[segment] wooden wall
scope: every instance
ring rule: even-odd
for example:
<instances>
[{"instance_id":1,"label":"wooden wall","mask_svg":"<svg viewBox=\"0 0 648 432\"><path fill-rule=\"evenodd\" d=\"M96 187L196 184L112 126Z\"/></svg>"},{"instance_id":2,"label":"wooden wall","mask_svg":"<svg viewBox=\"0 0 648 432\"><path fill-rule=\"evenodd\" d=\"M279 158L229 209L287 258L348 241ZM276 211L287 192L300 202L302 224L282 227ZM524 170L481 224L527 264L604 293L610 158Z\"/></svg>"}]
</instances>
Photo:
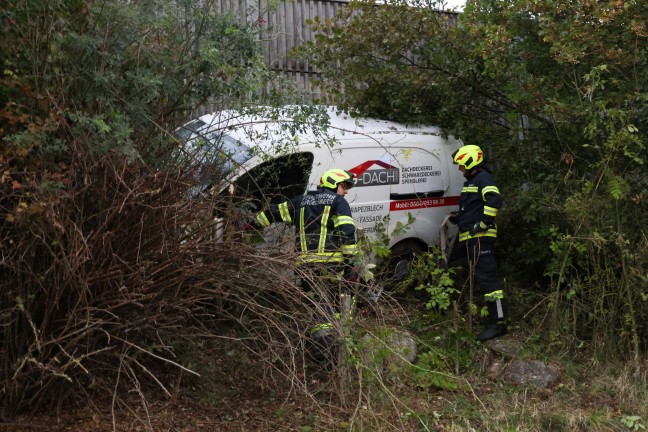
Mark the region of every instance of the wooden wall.
<instances>
[{"instance_id":1,"label":"wooden wall","mask_svg":"<svg viewBox=\"0 0 648 432\"><path fill-rule=\"evenodd\" d=\"M224 13L231 13L239 17L241 22L256 23L261 29L260 37L264 45L264 53L266 62L271 70L288 76L307 96L311 95L319 99L322 95L319 89L314 88L313 79L318 76L318 71L308 62L291 59L288 54L291 49L308 41L314 41L314 36L310 25L306 24L307 20L313 20L317 16L321 20L335 17L340 9L348 5L348 0L214 0L218 10Z\"/></svg>"}]
</instances>

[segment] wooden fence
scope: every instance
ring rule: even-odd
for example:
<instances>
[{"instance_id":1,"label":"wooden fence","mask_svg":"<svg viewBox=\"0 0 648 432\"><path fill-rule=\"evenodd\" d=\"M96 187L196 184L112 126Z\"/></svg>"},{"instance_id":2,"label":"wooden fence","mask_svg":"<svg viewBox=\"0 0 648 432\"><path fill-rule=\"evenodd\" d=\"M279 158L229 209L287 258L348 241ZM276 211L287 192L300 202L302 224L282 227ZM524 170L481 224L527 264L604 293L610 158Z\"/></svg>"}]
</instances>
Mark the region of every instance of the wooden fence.
<instances>
[{"instance_id":1,"label":"wooden fence","mask_svg":"<svg viewBox=\"0 0 648 432\"><path fill-rule=\"evenodd\" d=\"M321 89L315 87L313 81L318 75L318 71L306 61L298 61L290 57L289 53L291 49L308 41L314 41L314 35L306 20L314 20L316 16L322 20L334 18L340 9L348 5L348 0L213 0L216 4L218 10L224 13L230 13L238 17L241 22L254 23L258 24L261 30L260 37L264 45L264 54L267 66L272 70L290 77L309 99L322 97Z\"/></svg>"}]
</instances>

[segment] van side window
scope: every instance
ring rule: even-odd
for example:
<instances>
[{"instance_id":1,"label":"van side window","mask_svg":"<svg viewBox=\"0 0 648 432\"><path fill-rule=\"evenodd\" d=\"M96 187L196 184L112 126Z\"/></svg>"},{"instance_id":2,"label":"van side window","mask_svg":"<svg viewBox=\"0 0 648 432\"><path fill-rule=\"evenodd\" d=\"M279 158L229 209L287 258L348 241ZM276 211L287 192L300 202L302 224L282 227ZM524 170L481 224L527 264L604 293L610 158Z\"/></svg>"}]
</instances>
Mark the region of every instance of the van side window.
<instances>
[{"instance_id":1,"label":"van side window","mask_svg":"<svg viewBox=\"0 0 648 432\"><path fill-rule=\"evenodd\" d=\"M267 204L277 204L305 193L313 162L314 156L309 152L304 152L279 157L265 162L251 169L234 181L234 203L244 201L246 202L245 209L254 212L262 210ZM222 194L228 194L228 190L224 190Z\"/></svg>"}]
</instances>

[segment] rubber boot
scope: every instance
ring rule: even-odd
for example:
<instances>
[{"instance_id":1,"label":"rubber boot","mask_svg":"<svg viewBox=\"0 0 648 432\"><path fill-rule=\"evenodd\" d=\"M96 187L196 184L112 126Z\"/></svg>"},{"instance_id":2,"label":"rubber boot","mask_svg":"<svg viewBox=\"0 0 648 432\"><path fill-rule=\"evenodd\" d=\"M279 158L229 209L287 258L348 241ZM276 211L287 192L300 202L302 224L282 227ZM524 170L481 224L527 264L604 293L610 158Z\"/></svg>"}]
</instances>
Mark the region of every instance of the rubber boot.
<instances>
[{"instance_id":1,"label":"rubber boot","mask_svg":"<svg viewBox=\"0 0 648 432\"><path fill-rule=\"evenodd\" d=\"M483 342L506 335L507 333L507 327L505 323L506 309L506 305L503 299L498 299L496 300L487 302L488 313L488 323L484 329L477 336L478 341Z\"/></svg>"},{"instance_id":2,"label":"rubber boot","mask_svg":"<svg viewBox=\"0 0 648 432\"><path fill-rule=\"evenodd\" d=\"M483 331L480 332L477 336L477 340L480 342L485 342L489 340L503 336L507 334L507 328L506 324L502 322L503 323L491 323L486 326Z\"/></svg>"}]
</instances>

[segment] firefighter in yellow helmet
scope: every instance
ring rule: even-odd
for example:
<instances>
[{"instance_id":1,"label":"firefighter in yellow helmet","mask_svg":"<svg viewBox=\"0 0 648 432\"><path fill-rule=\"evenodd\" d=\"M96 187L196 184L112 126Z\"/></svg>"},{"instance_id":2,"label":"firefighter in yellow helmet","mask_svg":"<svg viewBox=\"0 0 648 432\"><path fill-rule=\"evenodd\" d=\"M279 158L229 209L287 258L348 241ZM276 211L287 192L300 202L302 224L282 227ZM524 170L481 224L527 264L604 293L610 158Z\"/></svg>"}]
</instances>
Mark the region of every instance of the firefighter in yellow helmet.
<instances>
[{"instance_id":1,"label":"firefighter in yellow helmet","mask_svg":"<svg viewBox=\"0 0 648 432\"><path fill-rule=\"evenodd\" d=\"M502 204L500 193L491 173L483 164L483 153L480 147L473 145L465 145L453 154L453 160L466 179L462 187L459 204L460 208L458 214L451 219L459 228L458 240L455 244L448 260L450 262L466 259L473 270L478 292L482 295L488 311L486 327L477 335L477 339L482 342L505 335L507 331L506 323L507 313L503 289L497 273L497 262L495 254L495 242L497 234L495 219Z\"/></svg>"},{"instance_id":2,"label":"firefighter in yellow helmet","mask_svg":"<svg viewBox=\"0 0 648 432\"><path fill-rule=\"evenodd\" d=\"M281 203L257 214L254 220L243 229L256 229L268 227L276 221L295 226L297 235L296 241L302 262L312 265L316 273L322 275L322 271L331 274L344 273L344 278L350 282L357 282L358 274L355 270L353 264L359 251L356 241L356 229L350 206L344 197L355 184L354 176L351 172L340 169L331 169L323 172L317 190ZM334 362L336 339L332 333L332 318L336 311L327 311L327 317L320 313L310 332L317 348L311 352L315 359L329 366ZM324 298L315 299L322 303L320 310L327 310L326 305L335 303L336 292L324 292ZM322 290L312 286L304 287L316 294Z\"/></svg>"},{"instance_id":3,"label":"firefighter in yellow helmet","mask_svg":"<svg viewBox=\"0 0 648 432\"><path fill-rule=\"evenodd\" d=\"M344 197L354 185L354 177L352 173L341 169L331 169L323 173L320 184L316 191L312 191L258 213L251 225L255 228L265 228L276 222L281 222L295 226L299 235L297 244L303 261L313 263L318 262L330 264L336 263L343 264L346 259L354 256L358 251L356 240L356 229L349 204Z\"/></svg>"}]
</instances>

